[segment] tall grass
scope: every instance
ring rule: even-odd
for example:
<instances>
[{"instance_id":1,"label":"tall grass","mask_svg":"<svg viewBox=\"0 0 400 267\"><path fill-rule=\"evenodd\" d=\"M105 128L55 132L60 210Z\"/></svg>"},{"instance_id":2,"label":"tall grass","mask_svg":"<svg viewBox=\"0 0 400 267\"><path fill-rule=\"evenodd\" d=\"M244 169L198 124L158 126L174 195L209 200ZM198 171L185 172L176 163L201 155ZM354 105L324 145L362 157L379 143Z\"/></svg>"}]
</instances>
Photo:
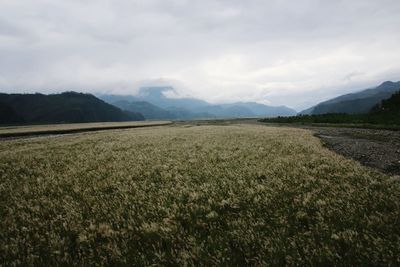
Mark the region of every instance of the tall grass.
<instances>
[{"instance_id":1,"label":"tall grass","mask_svg":"<svg viewBox=\"0 0 400 267\"><path fill-rule=\"evenodd\" d=\"M307 130L241 125L235 126L167 127L111 131L70 136L0 142L0 265L127 265L131 266L166 265L373 265L395 266L400 264L400 191L398 180L366 168L329 151Z\"/></svg>"}]
</instances>

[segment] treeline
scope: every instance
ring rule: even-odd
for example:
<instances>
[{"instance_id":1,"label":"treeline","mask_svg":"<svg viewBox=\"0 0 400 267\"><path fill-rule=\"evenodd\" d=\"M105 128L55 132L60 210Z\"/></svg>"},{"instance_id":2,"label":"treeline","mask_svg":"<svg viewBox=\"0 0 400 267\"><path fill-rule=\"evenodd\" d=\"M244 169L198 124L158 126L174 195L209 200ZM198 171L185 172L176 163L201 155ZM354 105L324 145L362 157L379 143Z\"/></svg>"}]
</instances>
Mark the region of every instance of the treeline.
<instances>
[{"instance_id":1,"label":"treeline","mask_svg":"<svg viewBox=\"0 0 400 267\"><path fill-rule=\"evenodd\" d=\"M382 101L377 105L374 106L368 113L362 114L331 113L318 115L301 115L286 117L266 118L261 120L262 122L285 123L302 123L307 124L311 123L354 124L370 124L393 125L400 125L400 91L391 96L390 98Z\"/></svg>"}]
</instances>

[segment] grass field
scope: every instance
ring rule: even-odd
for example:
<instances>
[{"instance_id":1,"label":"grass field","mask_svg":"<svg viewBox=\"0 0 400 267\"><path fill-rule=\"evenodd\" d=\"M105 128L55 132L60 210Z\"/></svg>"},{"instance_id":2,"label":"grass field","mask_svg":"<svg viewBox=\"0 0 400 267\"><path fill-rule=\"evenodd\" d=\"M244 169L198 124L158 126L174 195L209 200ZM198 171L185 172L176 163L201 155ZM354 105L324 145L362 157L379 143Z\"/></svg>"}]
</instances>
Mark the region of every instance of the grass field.
<instances>
[{"instance_id":1,"label":"grass field","mask_svg":"<svg viewBox=\"0 0 400 267\"><path fill-rule=\"evenodd\" d=\"M315 265L400 266L400 184L398 178L386 176L329 151L307 130L253 125L203 126L179 125L98 132L48 138L5 141L0 143L0 265L122 265L137 266L160 265L240 266L291 265L310 266Z\"/></svg>"},{"instance_id":2,"label":"grass field","mask_svg":"<svg viewBox=\"0 0 400 267\"><path fill-rule=\"evenodd\" d=\"M60 124L39 125L19 126L6 126L0 127L0 137L15 137L36 135L57 134L75 133L79 132L104 130L133 128L167 125L172 123L169 121L130 121L128 122L111 122L89 123Z\"/></svg>"}]
</instances>

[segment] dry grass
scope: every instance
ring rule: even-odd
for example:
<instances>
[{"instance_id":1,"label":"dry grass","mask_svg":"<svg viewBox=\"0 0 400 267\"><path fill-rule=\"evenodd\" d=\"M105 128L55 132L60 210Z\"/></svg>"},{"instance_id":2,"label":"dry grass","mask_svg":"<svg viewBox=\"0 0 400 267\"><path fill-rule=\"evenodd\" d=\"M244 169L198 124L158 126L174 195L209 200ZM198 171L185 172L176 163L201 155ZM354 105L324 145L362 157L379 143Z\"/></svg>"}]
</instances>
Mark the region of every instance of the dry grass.
<instances>
[{"instance_id":1,"label":"dry grass","mask_svg":"<svg viewBox=\"0 0 400 267\"><path fill-rule=\"evenodd\" d=\"M398 266L400 251L400 191L398 180L370 170L327 150L307 130L244 125L235 126L161 127L102 132L60 137L0 142L0 263L7 265L127 265L132 266L157 265L257 265L373 265Z\"/></svg>"},{"instance_id":2,"label":"dry grass","mask_svg":"<svg viewBox=\"0 0 400 267\"><path fill-rule=\"evenodd\" d=\"M7 137L22 136L44 134L59 134L77 132L91 131L96 130L119 129L133 128L153 126L167 125L172 123L169 121L133 121L129 122L111 122L89 123L60 124L39 125L17 126L10 126L0 127L0 137Z\"/></svg>"}]
</instances>

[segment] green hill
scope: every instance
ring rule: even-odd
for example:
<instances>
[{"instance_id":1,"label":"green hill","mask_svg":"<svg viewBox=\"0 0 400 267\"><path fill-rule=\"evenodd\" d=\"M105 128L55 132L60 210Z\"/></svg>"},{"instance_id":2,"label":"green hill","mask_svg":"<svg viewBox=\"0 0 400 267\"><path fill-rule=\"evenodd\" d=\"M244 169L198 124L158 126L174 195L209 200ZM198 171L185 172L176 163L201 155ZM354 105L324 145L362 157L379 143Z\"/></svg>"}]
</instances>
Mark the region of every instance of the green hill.
<instances>
[{"instance_id":1,"label":"green hill","mask_svg":"<svg viewBox=\"0 0 400 267\"><path fill-rule=\"evenodd\" d=\"M397 115L400 111L400 89L399 87L399 91L394 94L388 99L384 100L379 104L374 107L374 108L370 111L374 113L385 114L393 114L397 113Z\"/></svg>"},{"instance_id":2,"label":"green hill","mask_svg":"<svg viewBox=\"0 0 400 267\"><path fill-rule=\"evenodd\" d=\"M357 114L368 113L372 108L383 100L388 98L400 88L400 82L395 82L387 81L374 88L364 90L354 93L343 95L318 104L315 106L305 110L299 113L301 115L313 115L333 113L338 113Z\"/></svg>"},{"instance_id":3,"label":"green hill","mask_svg":"<svg viewBox=\"0 0 400 267\"><path fill-rule=\"evenodd\" d=\"M379 104L373 107L370 113L372 117L376 117L379 118L387 124L396 124L400 125L400 91L398 91L398 92L394 94L388 99L384 100Z\"/></svg>"},{"instance_id":4,"label":"green hill","mask_svg":"<svg viewBox=\"0 0 400 267\"><path fill-rule=\"evenodd\" d=\"M65 93L48 95L40 94L10 94L0 93L0 124L28 124L51 123L82 123L86 122L127 121L144 120L143 114L138 113L128 112L124 111L101 100L92 95L73 92L63 92Z\"/></svg>"},{"instance_id":5,"label":"green hill","mask_svg":"<svg viewBox=\"0 0 400 267\"><path fill-rule=\"evenodd\" d=\"M364 124L387 125L400 125L400 87L399 91L393 94L387 99L383 100L370 109L367 113L361 114L332 113L322 114L301 115L288 117L267 118L262 120L262 122L285 123L303 123L307 124L312 123L344 124Z\"/></svg>"}]
</instances>

